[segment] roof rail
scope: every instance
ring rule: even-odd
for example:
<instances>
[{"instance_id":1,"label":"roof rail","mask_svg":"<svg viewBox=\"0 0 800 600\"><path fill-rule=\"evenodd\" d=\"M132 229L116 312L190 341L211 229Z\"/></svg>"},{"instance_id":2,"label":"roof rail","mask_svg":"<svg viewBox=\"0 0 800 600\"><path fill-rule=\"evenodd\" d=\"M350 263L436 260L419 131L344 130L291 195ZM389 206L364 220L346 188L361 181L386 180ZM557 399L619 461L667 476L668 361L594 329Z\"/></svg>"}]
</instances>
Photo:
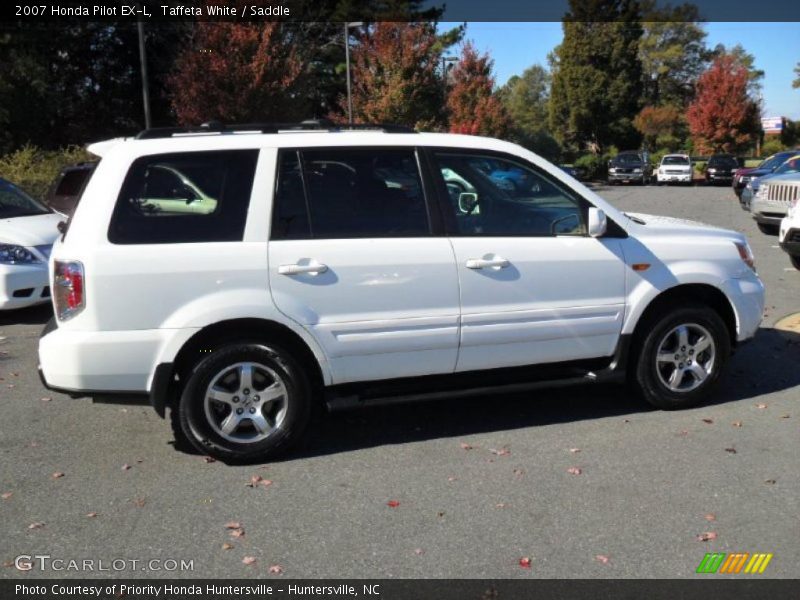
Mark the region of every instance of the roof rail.
<instances>
[{"instance_id":1,"label":"roof rail","mask_svg":"<svg viewBox=\"0 0 800 600\"><path fill-rule=\"evenodd\" d=\"M299 123L260 123L226 124L216 121L207 122L198 126L180 127L165 127L145 129L137 135L135 139L152 139L209 134L264 133L282 133L312 131L326 132L349 131L378 131L388 133L416 133L414 129L406 126L393 124L338 124L325 119L318 120L305 120Z\"/></svg>"}]
</instances>

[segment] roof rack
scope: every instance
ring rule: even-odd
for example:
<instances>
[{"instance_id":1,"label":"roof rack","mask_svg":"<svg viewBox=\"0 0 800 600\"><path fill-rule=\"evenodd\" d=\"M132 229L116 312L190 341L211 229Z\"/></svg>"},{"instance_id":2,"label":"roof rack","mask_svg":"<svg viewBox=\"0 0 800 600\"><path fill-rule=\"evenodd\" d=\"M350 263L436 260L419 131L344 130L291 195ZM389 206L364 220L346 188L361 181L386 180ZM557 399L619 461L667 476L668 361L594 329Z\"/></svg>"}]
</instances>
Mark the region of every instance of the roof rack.
<instances>
[{"instance_id":1,"label":"roof rack","mask_svg":"<svg viewBox=\"0 0 800 600\"><path fill-rule=\"evenodd\" d=\"M182 127L165 127L145 129L137 135L135 139L153 139L183 136L218 134L270 133L311 132L366 131L376 131L388 133L416 133L414 129L406 126L394 124L338 124L325 119L319 120L304 120L299 123L261 123L227 124L216 121L207 122L198 126Z\"/></svg>"}]
</instances>

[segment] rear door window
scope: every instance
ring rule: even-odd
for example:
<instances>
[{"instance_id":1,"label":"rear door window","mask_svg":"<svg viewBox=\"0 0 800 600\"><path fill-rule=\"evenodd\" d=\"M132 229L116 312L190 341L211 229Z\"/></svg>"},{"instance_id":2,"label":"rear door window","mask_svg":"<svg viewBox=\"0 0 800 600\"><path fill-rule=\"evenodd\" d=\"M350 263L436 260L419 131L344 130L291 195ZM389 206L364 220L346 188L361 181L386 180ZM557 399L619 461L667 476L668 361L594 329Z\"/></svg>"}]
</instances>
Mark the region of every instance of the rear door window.
<instances>
[{"instance_id":1,"label":"rear door window","mask_svg":"<svg viewBox=\"0 0 800 600\"><path fill-rule=\"evenodd\" d=\"M226 151L174 153L141 157L132 164L124 182L112 216L108 239L114 244L146 244L242 241L257 159L259 150L232 150Z\"/></svg>"}]
</instances>

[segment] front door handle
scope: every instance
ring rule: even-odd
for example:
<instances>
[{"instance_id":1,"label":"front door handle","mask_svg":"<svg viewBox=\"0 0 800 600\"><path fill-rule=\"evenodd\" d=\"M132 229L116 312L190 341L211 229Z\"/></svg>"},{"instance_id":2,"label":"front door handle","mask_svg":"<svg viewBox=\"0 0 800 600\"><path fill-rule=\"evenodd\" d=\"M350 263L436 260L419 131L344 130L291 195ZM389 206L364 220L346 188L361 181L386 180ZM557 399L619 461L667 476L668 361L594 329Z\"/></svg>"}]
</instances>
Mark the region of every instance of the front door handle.
<instances>
[{"instance_id":1,"label":"front door handle","mask_svg":"<svg viewBox=\"0 0 800 600\"><path fill-rule=\"evenodd\" d=\"M328 269L327 265L312 261L306 264L294 264L280 265L278 268L278 273L284 275L289 275L308 274L317 275L326 272Z\"/></svg>"},{"instance_id":2,"label":"front door handle","mask_svg":"<svg viewBox=\"0 0 800 600\"><path fill-rule=\"evenodd\" d=\"M476 269L491 268L496 270L509 267L510 263L508 260L496 255L492 255L492 258L467 259L466 263L466 267L470 269Z\"/></svg>"}]
</instances>

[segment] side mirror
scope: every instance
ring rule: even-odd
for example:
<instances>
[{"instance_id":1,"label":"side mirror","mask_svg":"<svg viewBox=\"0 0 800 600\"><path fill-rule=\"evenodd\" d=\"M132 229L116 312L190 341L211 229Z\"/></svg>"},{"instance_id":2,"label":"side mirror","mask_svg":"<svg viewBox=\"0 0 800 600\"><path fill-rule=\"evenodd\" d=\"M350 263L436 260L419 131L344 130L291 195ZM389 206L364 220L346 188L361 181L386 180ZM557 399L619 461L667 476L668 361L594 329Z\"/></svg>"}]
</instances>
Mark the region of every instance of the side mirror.
<instances>
[{"instance_id":1,"label":"side mirror","mask_svg":"<svg viewBox=\"0 0 800 600\"><path fill-rule=\"evenodd\" d=\"M468 192L463 192L459 194L458 205L461 212L469 215L474 211L478 204L478 196L476 193Z\"/></svg>"},{"instance_id":2,"label":"side mirror","mask_svg":"<svg viewBox=\"0 0 800 600\"><path fill-rule=\"evenodd\" d=\"M603 210L591 206L588 211L588 234L592 237L601 237L606 233L607 227L607 218Z\"/></svg>"}]
</instances>

